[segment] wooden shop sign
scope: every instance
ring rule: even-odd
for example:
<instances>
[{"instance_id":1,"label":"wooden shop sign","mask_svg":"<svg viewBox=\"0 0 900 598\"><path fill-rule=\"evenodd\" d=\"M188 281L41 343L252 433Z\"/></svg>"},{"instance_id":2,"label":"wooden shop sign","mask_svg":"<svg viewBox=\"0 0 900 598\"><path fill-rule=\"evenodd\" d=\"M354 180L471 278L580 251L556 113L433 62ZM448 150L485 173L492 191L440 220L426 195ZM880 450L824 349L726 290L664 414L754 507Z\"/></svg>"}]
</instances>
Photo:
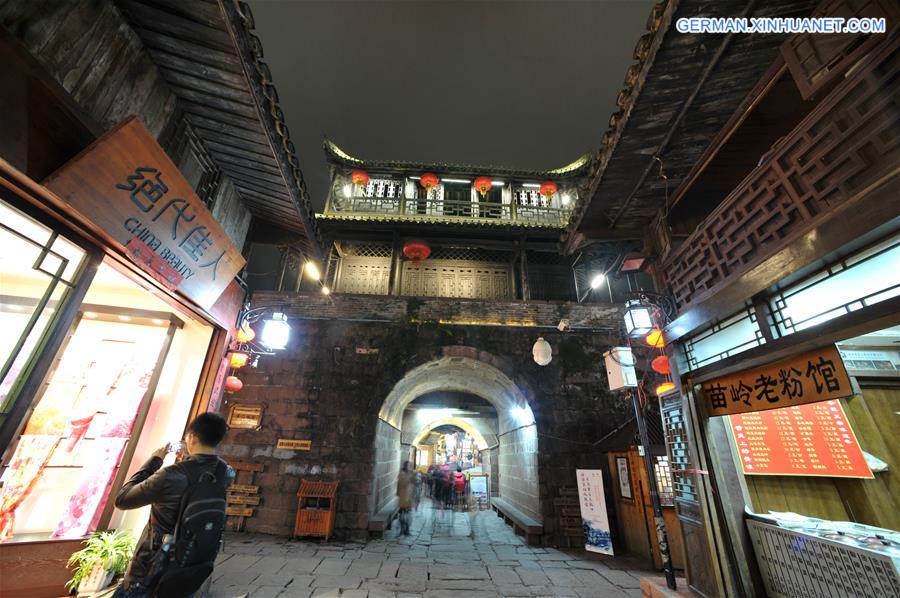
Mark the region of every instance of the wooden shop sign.
<instances>
[{"instance_id":1,"label":"wooden shop sign","mask_svg":"<svg viewBox=\"0 0 900 598\"><path fill-rule=\"evenodd\" d=\"M234 506L227 506L226 509L226 516L246 517L250 517L254 515L254 508L250 507Z\"/></svg>"},{"instance_id":2,"label":"wooden shop sign","mask_svg":"<svg viewBox=\"0 0 900 598\"><path fill-rule=\"evenodd\" d=\"M244 258L177 168L151 134L135 117L131 117L100 138L50 176L44 184L83 217L97 225L115 246L166 288L179 291L208 311L245 264Z\"/></svg>"},{"instance_id":3,"label":"wooden shop sign","mask_svg":"<svg viewBox=\"0 0 900 598\"><path fill-rule=\"evenodd\" d=\"M833 344L780 361L711 380L702 384L707 409L709 416L716 416L761 411L805 404L852 396L850 380L840 355Z\"/></svg>"},{"instance_id":4,"label":"wooden shop sign","mask_svg":"<svg viewBox=\"0 0 900 598\"><path fill-rule=\"evenodd\" d=\"M260 496L235 496L229 495L227 498L227 502L230 506L231 504L238 505L259 505L260 501Z\"/></svg>"},{"instance_id":5,"label":"wooden shop sign","mask_svg":"<svg viewBox=\"0 0 900 598\"><path fill-rule=\"evenodd\" d=\"M263 408L261 405L232 405L229 415L228 424L231 428L247 429L257 429L260 425Z\"/></svg>"},{"instance_id":6,"label":"wooden shop sign","mask_svg":"<svg viewBox=\"0 0 900 598\"><path fill-rule=\"evenodd\" d=\"M278 449L282 449L308 451L311 450L311 440L280 439L278 439L276 447Z\"/></svg>"},{"instance_id":7,"label":"wooden shop sign","mask_svg":"<svg viewBox=\"0 0 900 598\"><path fill-rule=\"evenodd\" d=\"M259 492L259 486L254 485L232 484L228 489L229 492L234 493L254 494Z\"/></svg>"}]
</instances>

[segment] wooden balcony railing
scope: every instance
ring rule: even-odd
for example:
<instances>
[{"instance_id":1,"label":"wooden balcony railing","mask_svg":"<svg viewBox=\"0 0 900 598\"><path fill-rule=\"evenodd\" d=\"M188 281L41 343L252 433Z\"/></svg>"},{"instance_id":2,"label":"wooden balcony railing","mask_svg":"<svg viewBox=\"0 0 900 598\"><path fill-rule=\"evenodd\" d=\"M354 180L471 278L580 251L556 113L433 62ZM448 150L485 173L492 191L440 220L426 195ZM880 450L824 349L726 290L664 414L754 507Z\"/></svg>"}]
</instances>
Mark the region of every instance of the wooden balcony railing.
<instances>
[{"instance_id":1,"label":"wooden balcony railing","mask_svg":"<svg viewBox=\"0 0 900 598\"><path fill-rule=\"evenodd\" d=\"M563 228L567 224L571 209L539 205L522 205L514 203L500 203L477 201L464 201L445 199L366 197L354 195L348 198L333 196L326 207L326 214L343 215L369 215L374 220L390 217L403 217L412 220L420 219L427 220L437 219L449 222L467 222L484 224L488 220L523 225Z\"/></svg>"},{"instance_id":2,"label":"wooden balcony railing","mask_svg":"<svg viewBox=\"0 0 900 598\"><path fill-rule=\"evenodd\" d=\"M900 112L896 106L900 93L900 50L900 35L879 48L810 113L797 127L775 145L766 159L750 173L664 262L664 273L681 310L713 295L729 281L737 278L828 218L844 203L898 176L900 160Z\"/></svg>"}]
</instances>

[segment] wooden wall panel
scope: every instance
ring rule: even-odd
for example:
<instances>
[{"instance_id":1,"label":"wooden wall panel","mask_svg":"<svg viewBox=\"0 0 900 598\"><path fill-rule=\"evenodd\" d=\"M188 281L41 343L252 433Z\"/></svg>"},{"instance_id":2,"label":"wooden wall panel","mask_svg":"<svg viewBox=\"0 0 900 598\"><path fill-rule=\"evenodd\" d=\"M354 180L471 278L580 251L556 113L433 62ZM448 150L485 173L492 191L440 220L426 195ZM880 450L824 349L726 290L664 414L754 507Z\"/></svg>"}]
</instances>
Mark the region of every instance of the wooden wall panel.
<instances>
[{"instance_id":1,"label":"wooden wall panel","mask_svg":"<svg viewBox=\"0 0 900 598\"><path fill-rule=\"evenodd\" d=\"M344 257L341 262L339 278L336 287L336 291L346 293L385 295L389 294L389 283L391 264L391 258L351 257Z\"/></svg>"},{"instance_id":2,"label":"wooden wall panel","mask_svg":"<svg viewBox=\"0 0 900 598\"><path fill-rule=\"evenodd\" d=\"M404 263L401 281L401 295L462 298L493 299L513 299L513 291L510 287L509 269L507 265L449 260L428 260L418 268L410 263Z\"/></svg>"}]
</instances>

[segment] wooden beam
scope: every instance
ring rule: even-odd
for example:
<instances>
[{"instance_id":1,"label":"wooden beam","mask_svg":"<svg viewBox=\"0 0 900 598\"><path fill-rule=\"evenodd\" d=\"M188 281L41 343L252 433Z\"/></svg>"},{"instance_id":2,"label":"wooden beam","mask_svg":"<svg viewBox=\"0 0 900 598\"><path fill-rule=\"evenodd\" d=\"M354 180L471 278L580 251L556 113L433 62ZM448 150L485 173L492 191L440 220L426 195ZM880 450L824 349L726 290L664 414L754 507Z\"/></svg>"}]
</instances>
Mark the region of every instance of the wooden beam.
<instances>
[{"instance_id":1,"label":"wooden beam","mask_svg":"<svg viewBox=\"0 0 900 598\"><path fill-rule=\"evenodd\" d=\"M133 0L121 0L118 4L142 27L171 36L187 40L218 50L227 52L234 51L230 38L227 33L218 29L190 21L178 15L154 8Z\"/></svg>"}]
</instances>

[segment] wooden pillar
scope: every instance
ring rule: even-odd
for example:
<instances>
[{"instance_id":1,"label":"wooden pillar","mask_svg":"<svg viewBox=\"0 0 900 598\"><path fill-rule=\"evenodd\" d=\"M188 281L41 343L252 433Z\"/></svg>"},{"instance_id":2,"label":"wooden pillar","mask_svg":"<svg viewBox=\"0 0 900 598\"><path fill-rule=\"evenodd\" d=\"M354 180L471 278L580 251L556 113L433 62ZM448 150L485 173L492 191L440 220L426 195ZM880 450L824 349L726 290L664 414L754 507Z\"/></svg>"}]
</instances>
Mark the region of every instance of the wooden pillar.
<instances>
[{"instance_id":1,"label":"wooden pillar","mask_svg":"<svg viewBox=\"0 0 900 598\"><path fill-rule=\"evenodd\" d=\"M530 290L528 284L527 267L526 238L523 236L520 240L519 255L520 277L522 297L523 300L530 300Z\"/></svg>"},{"instance_id":2,"label":"wooden pillar","mask_svg":"<svg viewBox=\"0 0 900 598\"><path fill-rule=\"evenodd\" d=\"M401 247L399 237L395 230L392 244L391 263L389 275L388 294L393 295L400 295L400 288L401 274L400 270L402 263L400 256Z\"/></svg>"}]
</instances>

